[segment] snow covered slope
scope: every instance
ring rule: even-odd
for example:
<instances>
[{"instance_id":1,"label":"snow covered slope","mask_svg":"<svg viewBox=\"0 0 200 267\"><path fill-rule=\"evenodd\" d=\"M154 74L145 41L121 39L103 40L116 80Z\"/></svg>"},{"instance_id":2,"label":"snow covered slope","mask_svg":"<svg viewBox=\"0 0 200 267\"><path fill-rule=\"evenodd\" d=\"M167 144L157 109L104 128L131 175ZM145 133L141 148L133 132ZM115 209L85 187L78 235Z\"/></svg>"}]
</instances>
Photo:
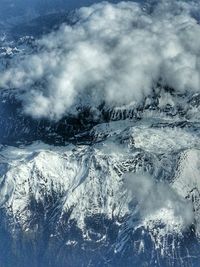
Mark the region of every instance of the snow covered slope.
<instances>
[{"instance_id":1,"label":"snow covered slope","mask_svg":"<svg viewBox=\"0 0 200 267\"><path fill-rule=\"evenodd\" d=\"M200 232L199 219L200 214L199 197L200 184L199 179L199 163L200 158L199 145L199 134L182 127L163 127L152 118L154 126L150 119L137 121L129 120L99 124L90 131L96 141L89 145L74 145L70 144L63 147L49 145L39 142L18 147L2 146L0 154L1 173L0 196L1 209L9 222L7 230L17 237L22 235L31 237L39 229L44 232L46 225L53 225L48 231L48 238L58 238L61 234L62 227L68 228L74 222L81 234L82 242L90 242L103 247L110 244L110 253L101 252L105 258L109 257L109 253L113 255L110 259L118 259L119 267L123 259L125 266L132 266L129 261L134 259L135 265L144 256L151 266L173 266L174 261L177 267L188 252L187 265L190 261L190 254L198 260L198 240ZM74 236L65 235L65 246L78 246L79 242ZM112 242L109 238L108 231L116 232ZM99 259L98 264L108 265ZM113 223L106 226L106 220ZM130 257L125 260L126 252ZM46 248L46 253L49 253L50 248ZM176 135L181 136L177 141ZM94 260L90 264L97 264ZM191 245L187 240L191 239Z\"/></svg>"}]
</instances>

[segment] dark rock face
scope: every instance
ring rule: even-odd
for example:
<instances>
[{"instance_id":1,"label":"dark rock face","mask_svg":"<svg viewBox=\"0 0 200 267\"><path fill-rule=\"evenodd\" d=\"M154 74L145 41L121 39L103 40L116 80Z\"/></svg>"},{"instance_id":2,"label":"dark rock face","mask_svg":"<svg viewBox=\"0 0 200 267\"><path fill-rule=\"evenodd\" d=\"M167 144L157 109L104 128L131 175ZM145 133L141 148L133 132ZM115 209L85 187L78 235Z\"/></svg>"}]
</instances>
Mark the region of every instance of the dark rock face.
<instances>
[{"instance_id":1,"label":"dark rock face","mask_svg":"<svg viewBox=\"0 0 200 267\"><path fill-rule=\"evenodd\" d=\"M199 94L188 98L185 94L178 97L182 100L187 99L182 105L177 104L174 108L167 104L167 105L161 108L159 106L159 94L147 99L141 104L139 106L127 108L122 107L117 109L104 103L97 108L98 112L98 118L93 112L93 107L89 106L77 107L77 114L68 114L59 121L50 121L46 119L35 119L23 113L23 108L22 103L19 99L15 90L1 90L0 95L0 140L1 144L11 144L28 143L39 140L52 144L61 145L68 141L77 143L88 142L92 142L93 136L91 136L90 131L94 126L100 123L108 123L112 121L119 121L128 119L138 121L145 117L145 113L149 111L160 114L160 113L170 119L177 116L182 119L177 122L155 124L154 127L176 127L193 129L194 131L198 131L199 125L199 121L191 122L189 121L191 115L188 114L192 108L199 108Z\"/></svg>"},{"instance_id":2,"label":"dark rock face","mask_svg":"<svg viewBox=\"0 0 200 267\"><path fill-rule=\"evenodd\" d=\"M73 117L69 115L57 122L52 122L48 120L35 120L29 116L22 113L22 105L20 101L16 99L15 94L8 91L1 92L0 109L0 140L1 144L10 144L29 143L34 141L39 140L49 143L56 144L64 144L76 135L91 128L96 122L91 121L91 114L86 110L76 116Z\"/></svg>"}]
</instances>

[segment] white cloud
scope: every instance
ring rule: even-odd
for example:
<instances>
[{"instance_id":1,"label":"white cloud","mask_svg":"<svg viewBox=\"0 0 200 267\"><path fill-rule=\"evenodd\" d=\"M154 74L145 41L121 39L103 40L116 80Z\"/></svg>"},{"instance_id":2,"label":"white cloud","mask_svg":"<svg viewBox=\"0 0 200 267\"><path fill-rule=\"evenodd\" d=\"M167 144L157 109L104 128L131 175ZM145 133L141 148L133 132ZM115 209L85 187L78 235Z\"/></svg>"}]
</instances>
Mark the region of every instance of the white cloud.
<instances>
[{"instance_id":1,"label":"white cloud","mask_svg":"<svg viewBox=\"0 0 200 267\"><path fill-rule=\"evenodd\" d=\"M170 228L174 229L174 226L179 227L179 229L184 230L191 225L194 221L194 216L192 204L185 199L181 196L168 184L164 182L159 182L154 181L152 177L148 174L136 173L128 173L124 175L124 182L127 189L131 191L133 199L138 203L139 207L139 213L141 217L141 220L146 220L149 218L154 220L158 220L168 226L168 231Z\"/></svg>"},{"instance_id":2,"label":"white cloud","mask_svg":"<svg viewBox=\"0 0 200 267\"><path fill-rule=\"evenodd\" d=\"M189 14L199 11L199 5L194 2L175 1L160 1L153 6L151 12L134 2L121 2L117 4L102 3L78 10L79 22L72 26L64 25L56 32L50 34L37 41L39 47L38 52L33 55L28 55L18 64L13 63L11 68L0 74L0 87L13 87L25 89L26 93L23 97L25 112L37 118L42 117L53 119L59 119L67 112L71 111L77 103L89 103L92 107L100 104L102 100L114 104L126 104L130 102L139 102L152 91L158 80L162 80L163 84L173 87L177 91L183 92L187 91L196 92L200 91L200 27L196 20Z\"/></svg>"}]
</instances>

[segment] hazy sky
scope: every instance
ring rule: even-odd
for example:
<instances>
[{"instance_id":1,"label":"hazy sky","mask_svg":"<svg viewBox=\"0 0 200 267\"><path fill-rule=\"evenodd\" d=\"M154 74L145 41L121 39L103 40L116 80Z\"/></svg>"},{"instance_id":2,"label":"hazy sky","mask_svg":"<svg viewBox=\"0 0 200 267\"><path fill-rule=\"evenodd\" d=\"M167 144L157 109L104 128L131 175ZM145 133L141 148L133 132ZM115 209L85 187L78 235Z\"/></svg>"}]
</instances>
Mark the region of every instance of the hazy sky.
<instances>
[{"instance_id":1,"label":"hazy sky","mask_svg":"<svg viewBox=\"0 0 200 267\"><path fill-rule=\"evenodd\" d=\"M25 0L0 0L0 20L4 20L8 18L10 18L14 16L20 16L32 13L41 14L51 11L63 9L67 10L77 8L83 6L89 5L95 3L103 1L101 0ZM111 0L108 2L120 2L117 0Z\"/></svg>"}]
</instances>

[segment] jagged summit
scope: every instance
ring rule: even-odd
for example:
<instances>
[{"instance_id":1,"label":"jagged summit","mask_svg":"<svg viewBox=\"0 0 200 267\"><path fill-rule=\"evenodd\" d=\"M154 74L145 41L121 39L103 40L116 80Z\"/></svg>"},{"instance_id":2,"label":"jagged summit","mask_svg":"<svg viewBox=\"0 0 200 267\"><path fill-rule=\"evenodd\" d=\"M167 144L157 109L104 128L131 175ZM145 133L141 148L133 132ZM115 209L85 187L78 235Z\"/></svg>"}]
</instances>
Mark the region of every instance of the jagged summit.
<instances>
[{"instance_id":1,"label":"jagged summit","mask_svg":"<svg viewBox=\"0 0 200 267\"><path fill-rule=\"evenodd\" d=\"M77 105L72 112L67 113L63 118L58 121L53 121L46 119L35 119L23 112L23 103L16 90L0 90L0 132L1 134L0 139L2 144L14 145L34 142L40 140L50 144L62 145L67 142L80 143L86 142L91 143L108 135L111 133L101 133L102 137L98 137L98 128L105 124L112 122L117 122L112 125L123 125L123 121L127 122L130 121L130 124L137 124L141 121L150 121L154 127L158 127L183 128L190 128L194 131L198 131L199 123L199 94L187 94L175 95L171 94L163 88L160 93L147 97L143 102L138 105L135 104L119 106L106 105L105 103L94 108L91 104L81 105Z\"/></svg>"}]
</instances>

